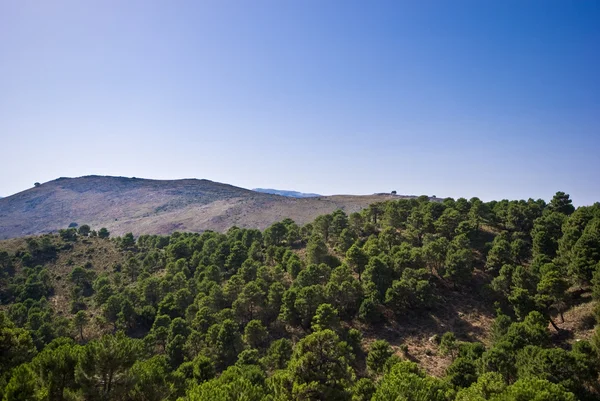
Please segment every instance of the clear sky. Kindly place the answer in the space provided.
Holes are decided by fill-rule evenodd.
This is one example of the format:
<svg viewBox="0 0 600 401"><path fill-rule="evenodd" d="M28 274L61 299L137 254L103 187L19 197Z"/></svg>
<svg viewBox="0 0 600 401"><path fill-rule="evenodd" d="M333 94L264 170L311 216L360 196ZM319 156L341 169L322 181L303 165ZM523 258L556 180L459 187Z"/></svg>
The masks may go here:
<svg viewBox="0 0 600 401"><path fill-rule="evenodd" d="M126 1L0 0L0 196L6 196L58 177L94 174L160 178L204 178L245 187L268 187L326 194L387 192L490 199L540 197L549 200L557 190L568 192L579 206L600 200L600 1L504 1L351 1L305 0Z"/></svg>

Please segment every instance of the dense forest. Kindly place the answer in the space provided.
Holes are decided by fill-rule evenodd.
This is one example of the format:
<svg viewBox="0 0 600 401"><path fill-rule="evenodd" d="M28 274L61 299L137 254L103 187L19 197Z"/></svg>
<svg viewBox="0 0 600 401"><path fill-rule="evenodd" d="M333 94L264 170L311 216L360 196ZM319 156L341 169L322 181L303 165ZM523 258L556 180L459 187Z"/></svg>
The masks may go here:
<svg viewBox="0 0 600 401"><path fill-rule="evenodd" d="M94 230L84 224L52 234L0 242L0 400L247 400L407 400L432 401L519 400L591 400L600 398L600 329L595 329L600 312L596 302L600 295L600 203L575 209L568 195L560 192L548 203L542 200L481 202L478 198L431 200L427 197L380 202L350 216L340 210L300 227L288 218L264 230L232 228L225 233L209 232L114 237L105 229Z"/></svg>

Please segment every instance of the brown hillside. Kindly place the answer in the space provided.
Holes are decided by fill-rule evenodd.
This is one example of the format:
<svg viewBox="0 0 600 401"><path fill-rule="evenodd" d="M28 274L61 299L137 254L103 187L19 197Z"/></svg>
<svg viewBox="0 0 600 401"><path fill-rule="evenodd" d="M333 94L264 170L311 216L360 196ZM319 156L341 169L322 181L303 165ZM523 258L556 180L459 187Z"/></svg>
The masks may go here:
<svg viewBox="0 0 600 401"><path fill-rule="evenodd" d="M0 200L0 239L51 232L66 227L71 223L88 224L94 228L107 227L115 236L130 232L137 234L166 234L176 231L199 231L210 230L223 231L234 225L241 227L265 228L274 222L290 217L300 225L312 221L316 216L342 209L349 213L357 211L374 202L401 197L389 195L372 195L366 196L340 195L298 199L256 192L233 186L205 180L190 179L174 180L153 180L119 177L87 176L78 178L60 178Z"/></svg>

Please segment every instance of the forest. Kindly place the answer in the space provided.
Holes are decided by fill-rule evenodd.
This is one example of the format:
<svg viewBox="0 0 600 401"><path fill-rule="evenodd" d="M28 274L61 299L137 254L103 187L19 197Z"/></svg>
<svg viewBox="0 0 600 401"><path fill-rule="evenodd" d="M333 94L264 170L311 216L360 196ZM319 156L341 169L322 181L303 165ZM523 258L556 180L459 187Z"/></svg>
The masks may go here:
<svg viewBox="0 0 600 401"><path fill-rule="evenodd" d="M348 216L342 209L300 227L289 218L262 230L233 227L226 232L176 233L169 235L112 236L107 229L76 224L55 233L0 242L0 400L117 400L244 401L323 400L368 401L592 400L600 398L600 219L600 203L575 208L568 194L558 192L549 203L539 199L483 202L479 199L431 199L427 196L381 202Z"/></svg>

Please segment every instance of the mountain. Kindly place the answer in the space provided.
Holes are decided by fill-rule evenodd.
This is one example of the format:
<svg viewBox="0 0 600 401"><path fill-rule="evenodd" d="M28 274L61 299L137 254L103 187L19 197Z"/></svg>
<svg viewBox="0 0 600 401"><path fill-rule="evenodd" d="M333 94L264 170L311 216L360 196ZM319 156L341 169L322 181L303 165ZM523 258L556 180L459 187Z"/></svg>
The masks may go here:
<svg viewBox="0 0 600 401"><path fill-rule="evenodd" d="M298 198L302 198L319 197L323 195L311 193L304 193L295 191L283 190L272 189L258 188L254 188L253 191L258 192L283 196L287 197Z"/></svg>
<svg viewBox="0 0 600 401"><path fill-rule="evenodd" d="M87 224L94 228L107 227L115 236L130 232L137 234L166 234L176 231L191 231L198 232L207 230L224 231L233 226L264 229L273 223L288 217L300 224L308 223L319 215L342 209L349 213L361 210L374 202L401 197L386 195L371 195L367 196L339 195L308 198L294 198L258 192L212 181L195 179L161 180L103 176L86 176L77 178L60 178L10 196L0 199L0 239L50 232L67 227L72 223Z"/></svg>

